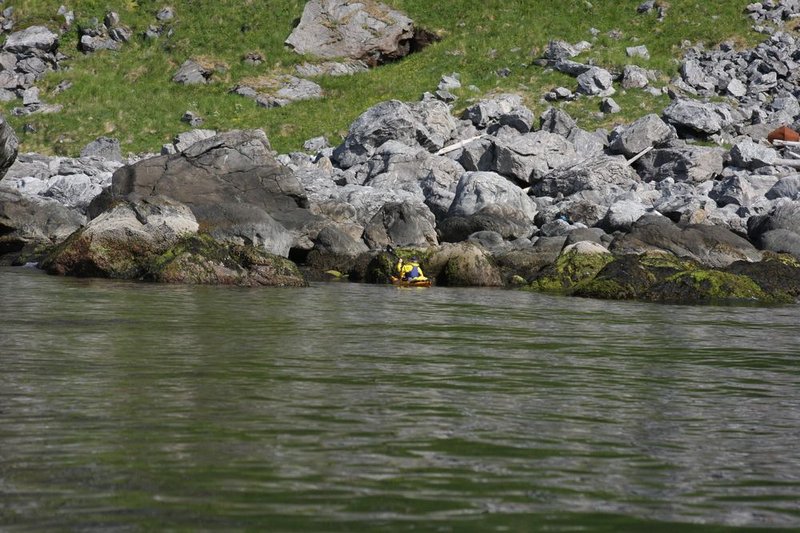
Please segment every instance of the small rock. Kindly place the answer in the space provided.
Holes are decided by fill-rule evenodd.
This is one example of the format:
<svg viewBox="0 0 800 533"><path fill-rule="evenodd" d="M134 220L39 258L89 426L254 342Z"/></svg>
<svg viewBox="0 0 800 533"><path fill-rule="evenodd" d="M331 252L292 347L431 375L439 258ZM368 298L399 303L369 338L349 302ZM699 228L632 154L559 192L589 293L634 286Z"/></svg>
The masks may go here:
<svg viewBox="0 0 800 533"><path fill-rule="evenodd" d="M621 107L612 99L614 98L604 98L601 103L600 108L603 113L609 114L618 113L622 111Z"/></svg>
<svg viewBox="0 0 800 533"><path fill-rule="evenodd" d="M190 111L186 111L181 118L181 121L187 123L193 127L199 127L204 123L204 119L195 113Z"/></svg>
<svg viewBox="0 0 800 533"><path fill-rule="evenodd" d="M172 7L167 6L162 8L157 12L156 17L158 20L163 22L171 20L175 17L175 13Z"/></svg>
<svg viewBox="0 0 800 533"><path fill-rule="evenodd" d="M611 74L607 70L597 67L593 67L577 77L578 87L578 92L592 96L611 96L615 91L612 86L613 80Z"/></svg>
<svg viewBox="0 0 800 533"><path fill-rule="evenodd" d="M460 77L458 73L453 73L453 74L442 76L437 88L442 91L449 91L455 89L461 88Z"/></svg>
<svg viewBox="0 0 800 533"><path fill-rule="evenodd" d="M652 11L655 7L655 0L648 0L640 4L637 8L637 13L643 14Z"/></svg>
<svg viewBox="0 0 800 533"><path fill-rule="evenodd" d="M640 45L626 48L626 53L628 57L640 57L644 59L650 59L649 51L645 45Z"/></svg>

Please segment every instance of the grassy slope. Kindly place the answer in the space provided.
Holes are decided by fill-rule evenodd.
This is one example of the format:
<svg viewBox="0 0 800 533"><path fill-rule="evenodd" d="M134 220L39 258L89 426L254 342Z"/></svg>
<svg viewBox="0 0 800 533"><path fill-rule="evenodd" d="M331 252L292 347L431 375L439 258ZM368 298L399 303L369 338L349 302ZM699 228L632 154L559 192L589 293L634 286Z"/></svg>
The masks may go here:
<svg viewBox="0 0 800 533"><path fill-rule="evenodd" d="M78 23L62 37L61 51L71 56L68 70L52 73L39 83L44 101L65 105L60 114L11 117L10 112L20 101L4 104L3 111L20 136L23 151L74 155L88 142L103 134L121 139L124 152L156 151L177 133L190 128L179 119L189 109L205 117L205 127L221 130L262 127L278 151L298 150L304 140L321 134L337 145L352 121L369 106L386 99L417 100L424 91L434 90L442 74L460 73L463 86L475 85L480 91L460 90L460 106L493 91L519 91L537 113L546 108L539 100L545 90L560 85L575 88L574 79L530 65L550 39L592 40L589 28L601 30L592 50L580 56L614 68L632 62L674 75L683 39L712 45L731 38L744 45L758 41L741 11L748 1L704 2L697 0L672 0L665 23L658 23L654 14L640 15L635 12L640 0L524 0L383 0L443 37L442 41L403 61L358 76L318 79L328 95L324 100L296 103L281 109L258 108L252 101L227 93L238 80L275 71L291 72L292 66L305 60L284 48L283 42L302 12L303 0L220 0L208 1L176 0L170 3L177 12L174 36L149 43L138 37L147 26L156 22L154 14L164 4L145 0L82 0L73 6ZM115 10L137 35L122 51L83 55L76 50L77 25L95 17L101 19L107 10ZM568 104L567 110L587 129L630 120L650 111L660 111L667 101L636 91L614 95L625 113L608 118L595 117L599 100L590 99ZM221 82L209 86L185 87L169 81L179 65L189 57L203 57L228 66ZM55 30L64 20L55 14L62 0L27 0L16 6L17 29L44 23ZM625 47L644 43L650 51L651 60L625 58ZM267 60L259 67L246 66L240 59L249 51L260 51ZM59 95L49 93L62 80L72 81L73 87ZM494 73L505 66L511 70L510 77L500 78ZM623 38L616 40L606 35L612 29L621 30ZM23 124L33 125L35 133L22 133Z"/></svg>

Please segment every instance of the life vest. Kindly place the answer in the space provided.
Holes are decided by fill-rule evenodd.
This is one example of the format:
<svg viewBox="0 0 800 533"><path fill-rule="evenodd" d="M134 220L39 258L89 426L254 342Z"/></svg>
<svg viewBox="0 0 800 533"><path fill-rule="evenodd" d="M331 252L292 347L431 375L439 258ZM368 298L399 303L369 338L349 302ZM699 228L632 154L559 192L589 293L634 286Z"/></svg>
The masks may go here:
<svg viewBox="0 0 800 533"><path fill-rule="evenodd" d="M424 280L424 275L420 266L419 263L411 261L413 262L405 263L402 266L401 278L405 280L413 280L423 278Z"/></svg>

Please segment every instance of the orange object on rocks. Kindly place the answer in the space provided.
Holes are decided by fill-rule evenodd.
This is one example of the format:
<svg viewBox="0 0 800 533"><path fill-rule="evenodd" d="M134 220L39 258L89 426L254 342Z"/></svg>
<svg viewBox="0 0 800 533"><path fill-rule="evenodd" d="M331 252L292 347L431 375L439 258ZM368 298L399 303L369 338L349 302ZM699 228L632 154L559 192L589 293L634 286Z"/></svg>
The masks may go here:
<svg viewBox="0 0 800 533"><path fill-rule="evenodd" d="M781 126L770 133L767 137L768 141L771 143L775 140L780 140L794 142L800 142L800 134L794 130L786 126Z"/></svg>

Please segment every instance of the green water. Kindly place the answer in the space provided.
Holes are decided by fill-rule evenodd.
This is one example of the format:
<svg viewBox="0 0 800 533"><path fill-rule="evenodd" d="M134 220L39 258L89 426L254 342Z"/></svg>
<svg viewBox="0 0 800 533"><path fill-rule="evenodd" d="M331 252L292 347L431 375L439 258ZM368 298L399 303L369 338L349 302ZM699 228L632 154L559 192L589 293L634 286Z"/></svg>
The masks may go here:
<svg viewBox="0 0 800 533"><path fill-rule="evenodd" d="M172 286L49 277L31 269L0 269L0 531L201 531L729 531L733 529L800 529L800 307L684 307L591 301L501 290L409 289L349 284L318 284L306 289L246 289Z"/></svg>

